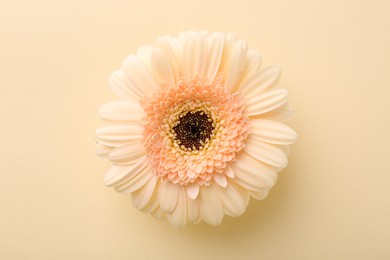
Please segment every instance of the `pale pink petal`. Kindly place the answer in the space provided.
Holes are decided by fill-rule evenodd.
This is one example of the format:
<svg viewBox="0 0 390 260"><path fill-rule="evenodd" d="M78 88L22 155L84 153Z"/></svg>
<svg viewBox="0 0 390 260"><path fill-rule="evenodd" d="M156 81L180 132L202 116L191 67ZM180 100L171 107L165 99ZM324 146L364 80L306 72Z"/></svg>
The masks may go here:
<svg viewBox="0 0 390 260"><path fill-rule="evenodd" d="M258 200L262 200L267 197L268 193L268 190L261 190L259 191L249 191L250 195L254 198Z"/></svg>
<svg viewBox="0 0 390 260"><path fill-rule="evenodd" d="M214 33L209 37L208 42L208 51L209 55L207 66L205 72L204 78L211 82L213 81L216 76L221 62L223 50L224 41L224 37L222 33Z"/></svg>
<svg viewBox="0 0 390 260"><path fill-rule="evenodd" d="M145 65L148 70L151 71L151 61L152 53L154 49L154 47L153 46L145 45L143 46L141 46L137 51L137 56L141 62Z"/></svg>
<svg viewBox="0 0 390 260"><path fill-rule="evenodd" d="M100 144L98 144L96 150L96 152L97 156L98 156L105 160L109 160L108 157L109 153L115 148L107 146Z"/></svg>
<svg viewBox="0 0 390 260"><path fill-rule="evenodd" d="M142 143L130 143L123 146L116 148L111 151L109 155L109 159L118 165L128 165L133 163L137 161L146 154L145 148L144 147Z"/></svg>
<svg viewBox="0 0 390 260"><path fill-rule="evenodd" d="M276 67L269 67L260 71L256 74L251 77L239 90L247 99L257 96L262 93L268 90L276 85L280 78L280 68Z"/></svg>
<svg viewBox="0 0 390 260"><path fill-rule="evenodd" d="M134 207L142 210L147 205L151 198L153 194L157 181L157 177L153 176L144 186L132 193L131 192L131 197Z"/></svg>
<svg viewBox="0 0 390 260"><path fill-rule="evenodd" d="M179 192L179 194L176 208L175 209L171 214L167 214L166 216L171 225L177 228L181 228L184 227L187 221L186 210L186 194L184 188L185 187L180 187Z"/></svg>
<svg viewBox="0 0 390 260"><path fill-rule="evenodd" d="M126 58L123 64L122 70L123 74L128 81L130 87L134 89L137 94L142 97L145 96L151 97L156 90L158 89L158 85L150 73L148 69L145 64L142 63L138 57L134 55L130 55L130 56Z"/></svg>
<svg viewBox="0 0 390 260"><path fill-rule="evenodd" d="M181 65L182 47L183 46L179 43L178 39L170 36L165 36L167 37L160 37L157 41L157 47L161 48L168 60L169 60L172 71L174 75L175 81L176 82L181 78L179 66Z"/></svg>
<svg viewBox="0 0 390 260"><path fill-rule="evenodd" d="M199 185L196 183L191 183L193 184L188 184L186 188L186 191L188 195L191 199L196 199L199 193Z"/></svg>
<svg viewBox="0 0 390 260"><path fill-rule="evenodd" d="M227 180L224 174L221 174L218 173L214 174L213 178L216 183L220 186L224 188L227 186Z"/></svg>
<svg viewBox="0 0 390 260"><path fill-rule="evenodd" d="M99 143L108 146L116 147L123 146L129 143L140 143L143 137L142 133L144 128L140 125L134 124L125 125L106 125L98 128L95 133L99 141Z"/></svg>
<svg viewBox="0 0 390 260"><path fill-rule="evenodd" d="M165 218L166 216L164 212L165 211L162 211L159 207L157 208L151 212L151 215L157 220L161 220Z"/></svg>
<svg viewBox="0 0 390 260"><path fill-rule="evenodd" d="M128 81L124 75L123 76L122 70L117 70L119 71L115 71L110 75L109 82L111 89L116 96L123 100L137 101L138 100L144 96L142 92L140 92L135 88L133 86L129 80Z"/></svg>
<svg viewBox="0 0 390 260"><path fill-rule="evenodd" d="M256 50L248 50L246 55L245 68L245 69L241 78L238 84L237 88L239 91L241 87L250 79L256 74L260 71L262 60L262 58L260 52Z"/></svg>
<svg viewBox="0 0 390 260"><path fill-rule="evenodd" d="M247 153L257 160L261 161L267 164L277 167L284 167L287 165L288 161L286 156L283 152L278 146L269 144L262 142L249 138L248 137L246 141L245 152Z"/></svg>
<svg viewBox="0 0 390 260"><path fill-rule="evenodd" d="M160 205L160 207L164 212L168 213L172 213L176 207L179 195L179 191L180 185L176 184L173 183L169 181L165 181L160 184L158 197Z"/></svg>
<svg viewBox="0 0 390 260"><path fill-rule="evenodd" d="M234 181L241 186L247 189L257 191L271 188L275 183L277 174L273 168L257 160L244 152L241 152L234 163L229 163L234 172L235 176Z"/></svg>
<svg viewBox="0 0 390 260"><path fill-rule="evenodd" d="M144 111L142 109L138 103L129 101L121 100L115 100L117 101L112 101L101 106L99 110L99 114L101 119L109 121L117 121L136 122L140 122L145 115Z"/></svg>
<svg viewBox="0 0 390 260"><path fill-rule="evenodd" d="M186 199L187 215L187 220L189 223L193 223L197 221L200 217L199 216L199 204L198 200L190 198L187 193Z"/></svg>
<svg viewBox="0 0 390 260"><path fill-rule="evenodd" d="M253 139L273 144L285 145L294 143L297 137L296 133L293 129L286 125L282 123L276 121L264 119L256 119L250 120L251 130L250 137Z"/></svg>
<svg viewBox="0 0 390 260"><path fill-rule="evenodd" d="M158 84L159 82L160 86L162 86L166 85L171 86L175 86L175 76L172 68L170 63L168 59L160 48L156 48L153 50L152 57L152 61L151 65L152 69L152 72Z"/></svg>
<svg viewBox="0 0 390 260"><path fill-rule="evenodd" d="M249 98L245 104L246 105L245 114L248 116L254 116L263 114L273 110L279 107L285 103L287 102L288 95L288 91L285 89L275 89L266 92L260 95L255 96L251 98Z"/></svg>
<svg viewBox="0 0 390 260"><path fill-rule="evenodd" d="M226 168L224 170L224 174L228 177L232 179L234 178L234 172L230 166L228 165L226 165Z"/></svg>
<svg viewBox="0 0 390 260"><path fill-rule="evenodd" d="M267 119L281 122L285 122L290 120L293 118L295 111L286 103L284 104L278 108L266 113L256 116L251 117L254 119L257 118Z"/></svg>
<svg viewBox="0 0 390 260"><path fill-rule="evenodd" d="M134 192L142 187L154 176L152 173L150 166L147 166L144 168L137 174L131 178L127 180L121 184L115 187L115 191L122 193L126 193L125 194Z"/></svg>
<svg viewBox="0 0 390 260"><path fill-rule="evenodd" d="M203 78L207 63L207 42L204 36L199 32L187 32L184 42L183 51L183 56L182 60L183 64L183 77L192 76L198 76L199 78Z"/></svg>
<svg viewBox="0 0 390 260"><path fill-rule="evenodd" d="M242 41L237 41L239 42L236 42L233 49L233 53L231 59L231 65L228 72L226 80L226 88L231 91L234 92L234 91L237 86L237 84L241 78L245 68L245 62L247 47L246 42Z"/></svg>
<svg viewBox="0 0 390 260"><path fill-rule="evenodd" d="M201 186L199 197L198 196L200 213L203 220L207 223L213 226L219 225L222 221L224 212L222 204L217 191L213 184L208 185L210 186Z"/></svg>
<svg viewBox="0 0 390 260"><path fill-rule="evenodd" d="M117 186L130 179L136 175L143 169L147 166L146 156L143 157L143 158L131 165L121 166L114 165L110 167L104 177L104 181L105 185L109 187L112 186Z"/></svg>
<svg viewBox="0 0 390 260"><path fill-rule="evenodd" d="M248 192L231 182L228 182L226 188L222 188L217 185L216 186L222 202L224 209L224 210L227 215L235 217L239 216L244 213L245 210L248 204L249 200Z"/></svg>
<svg viewBox="0 0 390 260"><path fill-rule="evenodd" d="M157 178L157 182L152 195L149 201L145 206L146 207L142 208L142 212L146 213L150 213L157 209L159 207L158 194L159 185L159 181Z"/></svg>

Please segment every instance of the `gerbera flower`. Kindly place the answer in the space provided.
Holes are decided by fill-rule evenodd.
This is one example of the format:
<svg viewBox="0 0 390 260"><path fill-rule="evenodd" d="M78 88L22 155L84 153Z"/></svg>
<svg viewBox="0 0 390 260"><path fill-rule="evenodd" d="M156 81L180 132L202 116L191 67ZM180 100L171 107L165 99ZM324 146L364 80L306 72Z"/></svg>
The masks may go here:
<svg viewBox="0 0 390 260"><path fill-rule="evenodd" d="M212 225L220 224L224 215L239 216L246 210L250 195L256 199L264 199L276 180L278 171L287 166L288 145L295 141L296 133L289 127L282 123L290 118L293 112L287 105L288 93L286 89L275 87L281 72L275 67L260 69L261 57L258 51L249 50L245 41L237 40L232 34L197 32L181 32L178 38L168 36L159 38L155 46L145 46L140 48L137 53L126 58L121 69L112 73L109 83L113 91L119 99L103 105L100 110L100 115L108 124L97 129L98 154L114 163L104 177L105 184L122 193L130 193L134 206L158 219L166 216L172 225L181 227L188 223L197 223L202 220Z"/></svg>

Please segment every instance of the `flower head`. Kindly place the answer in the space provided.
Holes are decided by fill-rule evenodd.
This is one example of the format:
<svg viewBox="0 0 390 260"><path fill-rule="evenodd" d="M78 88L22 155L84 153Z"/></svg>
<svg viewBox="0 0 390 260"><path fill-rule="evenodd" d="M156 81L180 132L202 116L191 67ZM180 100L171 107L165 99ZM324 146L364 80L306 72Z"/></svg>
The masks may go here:
<svg viewBox="0 0 390 260"><path fill-rule="evenodd" d="M237 217L245 211L250 196L262 200L276 181L277 172L287 166L288 145L295 141L296 133L283 123L291 117L293 112L287 105L288 92L284 89L275 87L280 75L280 69L273 67L260 69L261 59L259 52L247 48L246 42L236 39L232 34L197 32L184 32L177 38L167 36L159 38L155 46L142 46L136 54L126 58L121 69L112 73L110 80L110 86L119 99L103 105L100 110L100 115L108 124L97 129L98 154L114 163L105 175L105 185L114 187L120 193L131 193L134 206L158 218L167 217L171 224L178 227L203 220L212 225L220 224L224 214Z"/></svg>

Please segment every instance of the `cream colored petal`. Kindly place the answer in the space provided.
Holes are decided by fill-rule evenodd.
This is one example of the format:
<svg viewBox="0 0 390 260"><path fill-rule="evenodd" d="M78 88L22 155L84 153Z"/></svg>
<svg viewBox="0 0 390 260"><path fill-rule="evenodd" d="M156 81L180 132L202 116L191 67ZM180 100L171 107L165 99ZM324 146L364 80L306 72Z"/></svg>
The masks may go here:
<svg viewBox="0 0 390 260"><path fill-rule="evenodd" d="M197 221L199 218L199 204L198 200L190 198L187 193L186 200L187 218L187 222L189 223L193 223Z"/></svg>
<svg viewBox="0 0 390 260"><path fill-rule="evenodd" d="M287 102L288 96L288 91L285 89L274 89L248 99L245 103L246 107L244 111L245 115L250 116L254 116L263 114L278 108L282 105Z"/></svg>
<svg viewBox="0 0 390 260"><path fill-rule="evenodd" d="M143 126L136 124L131 125L106 125L98 128L95 133L100 144L108 146L117 147L125 145L129 143L140 143L143 137Z"/></svg>
<svg viewBox="0 0 390 260"><path fill-rule="evenodd" d="M278 146L269 144L255 140L251 138L247 138L245 142L245 146L244 151L250 155L254 158L267 164L277 167L286 167L288 162L286 155L284 153Z"/></svg>
<svg viewBox="0 0 390 260"><path fill-rule="evenodd" d="M232 55L235 44L237 41L236 37L233 34L229 33L224 35L224 46L221 61L220 66L218 71L222 73L225 79L227 76L231 66Z"/></svg>
<svg viewBox="0 0 390 260"><path fill-rule="evenodd" d="M126 78L122 72L122 70L117 70L119 71L114 71L110 76L109 81L109 85L114 94L121 99L124 100L136 101L143 97L144 95L136 89L130 81Z"/></svg>
<svg viewBox="0 0 390 260"><path fill-rule="evenodd" d="M108 157L109 153L113 150L113 147L106 146L101 144L98 144L96 150L96 155L105 160L109 160Z"/></svg>
<svg viewBox="0 0 390 260"><path fill-rule="evenodd" d="M249 192L252 197L258 200L262 200L266 198L268 194L268 190L261 190L259 191L251 191Z"/></svg>
<svg viewBox="0 0 390 260"><path fill-rule="evenodd" d="M262 58L260 52L256 50L248 50L246 55L245 68L244 72L238 84L238 90L250 79L256 74L260 71L262 60Z"/></svg>
<svg viewBox="0 0 390 260"><path fill-rule="evenodd" d="M166 36L164 37L160 37L157 41L157 47L159 47L164 53L171 66L173 74L174 74L175 82L179 81L181 77L179 68L181 64L182 49L182 45L179 43L178 39L170 36Z"/></svg>
<svg viewBox="0 0 390 260"><path fill-rule="evenodd" d="M124 60L122 68L122 72L125 77L128 81L132 89L142 97L145 96L151 97L156 90L158 90L158 85L152 76L150 72L146 66L138 57L134 55L130 55Z"/></svg>
<svg viewBox="0 0 390 260"><path fill-rule="evenodd" d="M183 71L182 75L185 77L192 76L198 76L201 78L203 78L207 63L207 39L199 32L190 31L186 32L183 49L183 54L182 61Z"/></svg>
<svg viewBox="0 0 390 260"><path fill-rule="evenodd" d="M123 146L119 147L118 147L112 150L109 155L109 159L118 165L128 165L133 163L138 160L146 154L145 148L144 147L142 143L130 143Z"/></svg>
<svg viewBox="0 0 390 260"><path fill-rule="evenodd" d="M251 131L250 136L253 139L273 144L285 145L294 143L297 137L296 133L293 129L282 123L276 121L264 119L255 119L250 121L250 127Z"/></svg>
<svg viewBox="0 0 390 260"><path fill-rule="evenodd" d="M136 122L141 122L141 121L145 114L144 112L138 103L129 101L121 100L116 100L105 104L99 108L99 112L100 118L104 120L111 121L115 121Z"/></svg>
<svg viewBox="0 0 390 260"><path fill-rule="evenodd" d="M200 213L203 220L207 223L213 226L219 225L222 221L224 213L222 204L217 191L213 184L208 185L210 186L201 185L200 192L198 197Z"/></svg>
<svg viewBox="0 0 390 260"><path fill-rule="evenodd" d="M226 81L225 85L227 89L233 92L238 87L237 84L240 80L245 68L245 62L246 56L247 46L246 42L243 41L239 41L235 43L233 50L232 56L230 62L231 62L230 67L226 76Z"/></svg>
<svg viewBox="0 0 390 260"><path fill-rule="evenodd" d="M281 122L285 122L291 120L293 117L295 113L294 111L295 110L290 107L289 107L288 103L286 103L284 104L278 108L269 112L256 116L251 117L254 118L259 118L272 120Z"/></svg>
<svg viewBox="0 0 390 260"><path fill-rule="evenodd" d="M207 66L205 72L204 78L210 80L208 81L212 82L216 76L221 62L223 50L224 42L224 37L222 33L216 32L211 35L208 40L208 51L209 55Z"/></svg>
<svg viewBox="0 0 390 260"><path fill-rule="evenodd" d="M193 183L188 185L187 184L186 191L188 195L191 199L196 199L199 193L199 185L197 183Z"/></svg>
<svg viewBox="0 0 390 260"><path fill-rule="evenodd" d="M136 175L143 169L147 166L146 156L144 156L137 162L131 165L121 166L114 165L110 167L104 177L104 181L105 185L109 187L112 186L117 186L130 179Z"/></svg>
<svg viewBox="0 0 390 260"><path fill-rule="evenodd" d="M276 67L269 67L260 71L256 74L254 75L245 83L243 85L239 90L245 97L249 99L262 93L263 93L276 85L280 78L280 68Z"/></svg>
<svg viewBox="0 0 390 260"><path fill-rule="evenodd" d="M176 228L180 228L184 227L187 221L186 210L186 194L184 189L185 188L181 186L179 190L179 194L176 208L175 209L171 214L167 214L166 216L168 220L171 224L173 226Z"/></svg>
<svg viewBox="0 0 390 260"><path fill-rule="evenodd" d="M229 163L234 172L235 176L234 181L241 186L249 190L257 191L262 190L267 190L273 186L276 180L277 176L275 170L271 167L257 160L251 156L244 152L240 152L239 157L238 155L235 162Z"/></svg>
<svg viewBox="0 0 390 260"><path fill-rule="evenodd" d="M220 186L224 188L227 186L227 180L224 174L221 174L217 173L213 175L213 178L216 183Z"/></svg>
<svg viewBox="0 0 390 260"><path fill-rule="evenodd" d="M131 178L127 180L121 184L116 186L115 190L120 193L125 193L125 194L134 192L144 186L154 175L152 174L152 170L150 166L151 165L148 165L145 167L137 174Z"/></svg>
<svg viewBox="0 0 390 260"><path fill-rule="evenodd" d="M152 53L154 49L154 47L153 46L145 45L143 46L141 46L137 51L137 56L142 63L146 66L149 71L151 71L151 61Z"/></svg>
<svg viewBox="0 0 390 260"><path fill-rule="evenodd" d="M142 210L147 205L151 198L153 194L157 181L157 177L153 176L146 184L139 189L132 193L131 192L131 197L134 207Z"/></svg>
<svg viewBox="0 0 390 260"><path fill-rule="evenodd" d="M224 170L224 174L228 177L232 179L234 178L234 172L230 166L228 165L227 164Z"/></svg>
<svg viewBox="0 0 390 260"><path fill-rule="evenodd" d="M159 207L158 195L159 181L158 179L152 195L149 201L142 210L142 212L146 213L150 213L152 212Z"/></svg>
<svg viewBox="0 0 390 260"><path fill-rule="evenodd" d="M156 208L153 212L152 210L151 214L156 220L161 220L165 218L166 216L164 212L158 207L159 208Z"/></svg>
<svg viewBox="0 0 390 260"><path fill-rule="evenodd" d="M152 64L151 62L152 69L152 73L157 82L161 86L176 86L174 73L170 63L168 59L160 48L155 48L152 54Z"/></svg>
<svg viewBox="0 0 390 260"><path fill-rule="evenodd" d="M248 192L239 187L232 182L228 182L226 188L218 187L217 185L217 189L221 199L224 209L224 211L227 215L235 217L239 216L244 213L249 201L249 197Z"/></svg>
<svg viewBox="0 0 390 260"><path fill-rule="evenodd" d="M173 212L176 207L179 195L179 190L180 186L179 184L175 184L170 181L165 181L160 184L158 198L160 204L160 208L165 212L169 214Z"/></svg>

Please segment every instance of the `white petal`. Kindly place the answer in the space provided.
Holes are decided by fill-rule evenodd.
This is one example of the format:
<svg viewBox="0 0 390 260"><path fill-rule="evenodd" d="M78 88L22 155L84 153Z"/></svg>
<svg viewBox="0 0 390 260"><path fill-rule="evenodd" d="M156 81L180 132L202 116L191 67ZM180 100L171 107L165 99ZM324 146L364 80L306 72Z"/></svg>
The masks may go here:
<svg viewBox="0 0 390 260"><path fill-rule="evenodd" d="M263 114L270 111L274 110L282 105L287 102L288 96L288 91L285 89L274 89L248 99L245 104L246 108L244 113L248 116L253 116Z"/></svg>
<svg viewBox="0 0 390 260"><path fill-rule="evenodd" d="M239 81L243 73L245 68L246 48L246 42L242 41L239 41L235 43L235 44L232 55L230 68L227 75L226 82L226 88L231 91L233 91L238 87L237 84Z"/></svg>
<svg viewBox="0 0 390 260"><path fill-rule="evenodd" d="M151 75L147 67L142 63L138 57L134 55L129 55L125 60L123 64L122 70L123 74L128 81L130 86L140 97L147 96L151 97L156 90L158 89L158 85L154 79Z"/></svg>
<svg viewBox="0 0 390 260"><path fill-rule="evenodd" d="M282 123L276 121L263 119L255 119L250 121L250 127L251 131L250 136L253 139L273 144L278 144L283 145L290 144L294 143L297 137L296 133L293 129Z"/></svg>
<svg viewBox="0 0 390 260"><path fill-rule="evenodd" d="M238 89L239 89L250 79L256 74L260 71L262 60L262 58L260 52L256 50L248 50L246 55L245 68L243 75L238 85Z"/></svg>
<svg viewBox="0 0 390 260"><path fill-rule="evenodd" d="M199 32L195 32L189 31L191 32L186 32L185 40L184 40L182 64L183 68L183 73L182 73L184 77L191 76L198 76L203 79L203 77L207 63L207 43L205 37Z"/></svg>
<svg viewBox="0 0 390 260"><path fill-rule="evenodd" d="M145 206L146 207L142 208L142 212L146 213L150 213L152 212L159 207L158 196L158 192L159 182L158 179L152 195L149 201ZM133 192L132 194L134 194Z"/></svg>
<svg viewBox="0 0 390 260"><path fill-rule="evenodd" d="M187 193L186 199L187 217L187 222L192 223L196 222L199 218L199 204L198 200L190 198Z"/></svg>
<svg viewBox="0 0 390 260"><path fill-rule="evenodd" d="M138 209L142 209L147 205L153 194L157 181L157 177L153 176L145 185L131 194L131 197L134 207Z"/></svg>
<svg viewBox="0 0 390 260"><path fill-rule="evenodd" d="M199 185L197 183L193 183L188 185L187 184L186 191L188 195L191 199L196 199L199 193Z"/></svg>
<svg viewBox="0 0 390 260"><path fill-rule="evenodd" d="M127 180L122 184L115 187L115 191L122 193L130 193L134 192L144 186L153 176L151 167L149 165L144 168L137 174L133 177Z"/></svg>
<svg viewBox="0 0 390 260"><path fill-rule="evenodd" d="M259 191L251 191L249 192L252 197L258 200L261 200L267 197L268 193L268 190L261 190Z"/></svg>
<svg viewBox="0 0 390 260"><path fill-rule="evenodd" d="M258 95L268 90L272 87L276 85L280 78L280 68L276 67L268 67L261 71L260 71L247 81L239 90L245 97L249 99L250 98Z"/></svg>
<svg viewBox="0 0 390 260"><path fill-rule="evenodd" d="M128 143L140 143L143 137L143 126L136 124L131 125L106 125L98 128L95 133L100 143L104 145L115 147L126 145Z"/></svg>
<svg viewBox="0 0 390 260"><path fill-rule="evenodd" d="M110 76L109 80L109 84L113 93L121 99L124 100L130 100L134 101L138 100L142 97L143 97L142 93L137 92L136 88L132 87L132 85L126 78L123 74L121 70L117 70L119 71L114 71Z"/></svg>
<svg viewBox="0 0 390 260"><path fill-rule="evenodd" d="M159 48L155 48L152 54L152 62L151 64L152 68L152 72L157 82L161 85L175 86L175 78L173 70L169 61L162 50Z"/></svg>
<svg viewBox="0 0 390 260"><path fill-rule="evenodd" d="M144 147L142 143L129 143L129 144L113 149L109 155L109 159L115 163L115 164L122 165L128 165L133 163L137 161L146 154L145 148Z"/></svg>
<svg viewBox="0 0 390 260"><path fill-rule="evenodd" d="M170 181L165 181L160 184L158 196L160 207L164 212L168 213L172 213L173 211L176 207L178 199L179 193L179 189L180 185L179 184L175 184Z"/></svg>
<svg viewBox="0 0 390 260"><path fill-rule="evenodd" d="M211 184L208 186L202 185L201 187L199 197L198 195L200 213L203 220L207 223L213 226L219 225L222 221L224 212L223 211L223 207L218 193L213 184Z"/></svg>
<svg viewBox="0 0 390 260"><path fill-rule="evenodd" d="M153 211L152 210L151 214L156 220L160 220L164 219L166 215L165 214L159 207L157 208Z"/></svg>
<svg viewBox="0 0 390 260"><path fill-rule="evenodd" d="M137 56L143 64L147 67L150 72L151 70L151 61L152 53L154 48L153 46L143 45L145 46L141 46L137 51Z"/></svg>
<svg viewBox="0 0 390 260"><path fill-rule="evenodd" d="M286 155L283 152L278 146L269 144L252 139L248 137L246 140L245 145L244 151L250 155L254 158L267 164L277 167L286 167L288 162Z"/></svg>
<svg viewBox="0 0 390 260"><path fill-rule="evenodd" d="M230 163L235 175L234 181L241 186L247 189L256 191L263 190L267 190L271 188L275 183L277 174L273 168L266 165L252 157L244 152L240 152L240 153L237 157L235 162Z"/></svg>
<svg viewBox="0 0 390 260"><path fill-rule="evenodd" d="M145 156L137 162L131 165L121 166L114 165L110 167L104 177L104 181L105 185L109 187L111 186L115 186L119 185L138 174L141 170L145 168L147 164L146 157L147 156Z"/></svg>
<svg viewBox="0 0 390 260"><path fill-rule="evenodd" d="M231 66L231 62L233 50L236 42L237 40L235 36L233 34L229 33L224 35L224 46L221 61L219 70L223 75L226 79Z"/></svg>
<svg viewBox="0 0 390 260"><path fill-rule="evenodd" d="M186 217L186 194L184 188L185 187L180 187L179 191L179 195L177 205L175 209L171 214L167 214L166 216L168 220L172 225L173 226L177 228L181 228L185 226L187 220Z"/></svg>
<svg viewBox="0 0 390 260"><path fill-rule="evenodd" d="M226 187L226 188L217 187L223 206L224 206L224 210L227 215L235 217L239 216L244 213L245 210L248 204L249 200L248 192L247 192L241 188L230 182L229 182Z"/></svg>
<svg viewBox="0 0 390 260"><path fill-rule="evenodd" d="M209 55L207 67L205 73L204 78L210 80L208 81L212 82L216 76L221 62L223 50L224 42L224 37L222 33L214 33L209 37L208 42L208 51Z"/></svg>
<svg viewBox="0 0 390 260"><path fill-rule="evenodd" d="M213 175L213 178L218 185L224 188L227 186L227 180L224 174L221 174L217 173Z"/></svg>
<svg viewBox="0 0 390 260"><path fill-rule="evenodd" d="M272 120L281 122L285 122L291 120L293 117L295 112L294 111L291 107L290 108L286 102L285 104L284 104L278 108L267 113L262 114L257 116L253 116L252 118L259 118Z"/></svg>
<svg viewBox="0 0 390 260"><path fill-rule="evenodd" d="M96 152L97 156L98 156L105 160L109 160L108 157L109 153L113 150L113 147L106 146L101 144L98 144L96 150Z"/></svg>
<svg viewBox="0 0 390 260"><path fill-rule="evenodd" d="M100 107L99 112L101 119L111 121L117 121L136 122L140 122L144 116L144 112L138 103L121 100L111 101L111 102L107 103Z"/></svg>
<svg viewBox="0 0 390 260"><path fill-rule="evenodd" d="M230 166L228 165L227 164L224 170L224 174L228 177L232 179L234 178L234 172Z"/></svg>
<svg viewBox="0 0 390 260"><path fill-rule="evenodd" d="M179 67L181 65L182 47L177 38L171 37L172 36L168 36L164 37L160 37L157 41L157 45L164 53L166 57L170 63L175 80L175 82L179 81L180 77L181 77Z"/></svg>

